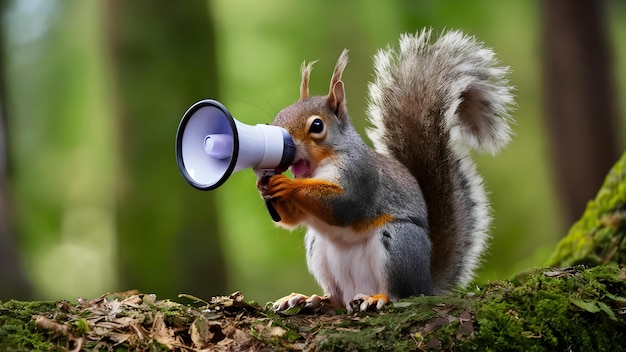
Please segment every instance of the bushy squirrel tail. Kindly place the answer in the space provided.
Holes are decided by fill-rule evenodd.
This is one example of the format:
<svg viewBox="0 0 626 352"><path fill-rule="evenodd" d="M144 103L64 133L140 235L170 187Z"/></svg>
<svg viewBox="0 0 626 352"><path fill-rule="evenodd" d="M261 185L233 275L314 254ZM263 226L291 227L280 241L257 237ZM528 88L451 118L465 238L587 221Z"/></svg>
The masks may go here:
<svg viewBox="0 0 626 352"><path fill-rule="evenodd" d="M494 153L508 143L511 133L509 125L511 118L509 112L514 104L512 89L507 80L508 68L499 66L494 52L472 37L457 31L444 32L435 42L431 41L432 30L426 29L416 34L406 34L401 37L398 50L391 47L379 51L375 57L375 78L369 87L368 116L372 126L367 132L377 151L395 158L407 167L419 183L427 205L429 220L429 234L432 244L431 271L435 293L444 293L471 280L485 248L491 219L489 206L482 179L477 173L469 154L470 149Z"/></svg>

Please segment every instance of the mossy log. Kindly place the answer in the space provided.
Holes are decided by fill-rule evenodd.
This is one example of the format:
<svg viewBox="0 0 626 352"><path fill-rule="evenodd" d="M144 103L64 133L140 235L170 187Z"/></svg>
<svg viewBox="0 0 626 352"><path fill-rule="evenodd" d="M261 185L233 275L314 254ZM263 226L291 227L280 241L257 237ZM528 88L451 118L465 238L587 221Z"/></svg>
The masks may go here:
<svg viewBox="0 0 626 352"><path fill-rule="evenodd" d="M571 228L567 236L558 244L557 249L546 265L563 267L581 264L591 266L610 264L622 265L626 264L626 152L611 169L595 199L589 202L583 215Z"/></svg>
<svg viewBox="0 0 626 352"><path fill-rule="evenodd" d="M510 279L476 286L447 296L415 297L391 304L380 312L351 313L326 307L314 312L291 310L279 315L253 302L246 302L240 293L213 298L208 302L182 295L194 303L179 303L169 300L158 300L154 295L131 292L107 294L92 300L80 299L76 302L31 302L9 301L0 303L0 351L73 351L90 350L115 351L176 350L180 351L301 350L307 351L352 350L406 351L436 349L469 351L502 350L511 351L576 350L611 351L626 350L626 270L623 266L626 255L626 153L610 172L596 199L590 202L582 219L574 225L566 238L561 242L546 268L529 270Z"/></svg>

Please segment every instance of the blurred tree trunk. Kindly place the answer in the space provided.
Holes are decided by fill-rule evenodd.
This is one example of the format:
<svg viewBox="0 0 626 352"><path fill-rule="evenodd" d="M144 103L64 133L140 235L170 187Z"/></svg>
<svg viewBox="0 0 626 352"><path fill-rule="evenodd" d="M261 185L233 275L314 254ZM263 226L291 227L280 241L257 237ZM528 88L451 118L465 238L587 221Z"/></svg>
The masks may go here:
<svg viewBox="0 0 626 352"><path fill-rule="evenodd" d="M618 117L611 52L607 33L603 1L582 1L555 0L541 1L543 13L543 34L545 110L556 183L565 219L569 225L581 215L587 202L591 199L602 182L607 171L619 156L619 147L616 134Z"/></svg>
<svg viewBox="0 0 626 352"><path fill-rule="evenodd" d="M8 187L9 183L9 159L7 126L8 120L7 114L6 93L5 39L4 26L0 26L0 284L0 300L4 300L10 298L29 298L32 294L32 290L24 272L15 238L14 229L12 225L11 208L11 199ZM7 7L7 0L0 0L0 15L4 15Z"/></svg>
<svg viewBox="0 0 626 352"><path fill-rule="evenodd" d="M168 297L184 292L204 297L224 293L225 285L224 269L213 197L208 193L200 192L187 185L179 173L174 154L174 143L177 125L184 111L195 101L217 95L217 75L212 20L207 1L199 0L176 3L166 0L109 1L109 37L115 73L120 135L122 135L120 184L118 198L118 229L121 260L121 281L125 288L136 288Z"/></svg>

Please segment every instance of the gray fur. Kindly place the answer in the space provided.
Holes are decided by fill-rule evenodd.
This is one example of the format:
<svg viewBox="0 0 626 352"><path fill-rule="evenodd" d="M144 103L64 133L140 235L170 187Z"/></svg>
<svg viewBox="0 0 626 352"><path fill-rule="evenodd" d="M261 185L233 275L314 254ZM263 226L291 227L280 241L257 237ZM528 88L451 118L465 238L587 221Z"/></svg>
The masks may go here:
<svg viewBox="0 0 626 352"><path fill-rule="evenodd" d="M390 299L397 299L414 295L431 295L433 292L430 269L430 242L427 233L427 229L413 223L405 221L396 221L389 224L383 229L379 235L381 241L388 252L391 259L387 262L388 283Z"/></svg>

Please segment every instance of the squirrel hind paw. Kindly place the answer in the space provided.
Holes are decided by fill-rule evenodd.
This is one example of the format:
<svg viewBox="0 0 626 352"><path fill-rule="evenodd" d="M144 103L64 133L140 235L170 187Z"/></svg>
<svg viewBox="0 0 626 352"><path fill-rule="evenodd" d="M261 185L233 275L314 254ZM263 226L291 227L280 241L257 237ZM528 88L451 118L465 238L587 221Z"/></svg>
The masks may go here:
<svg viewBox="0 0 626 352"><path fill-rule="evenodd" d="M369 295L361 294L356 295L350 303L351 310L357 310L363 312L369 309L373 309L379 312L389 301L388 295L380 293L382 294Z"/></svg>
<svg viewBox="0 0 626 352"><path fill-rule="evenodd" d="M321 296L314 294L310 296L311 297L298 293L291 293L291 294L281 298L274 302L273 307L274 312L283 312L291 308L296 307L302 307L302 308L315 310L321 307L326 303L330 302L329 296Z"/></svg>

